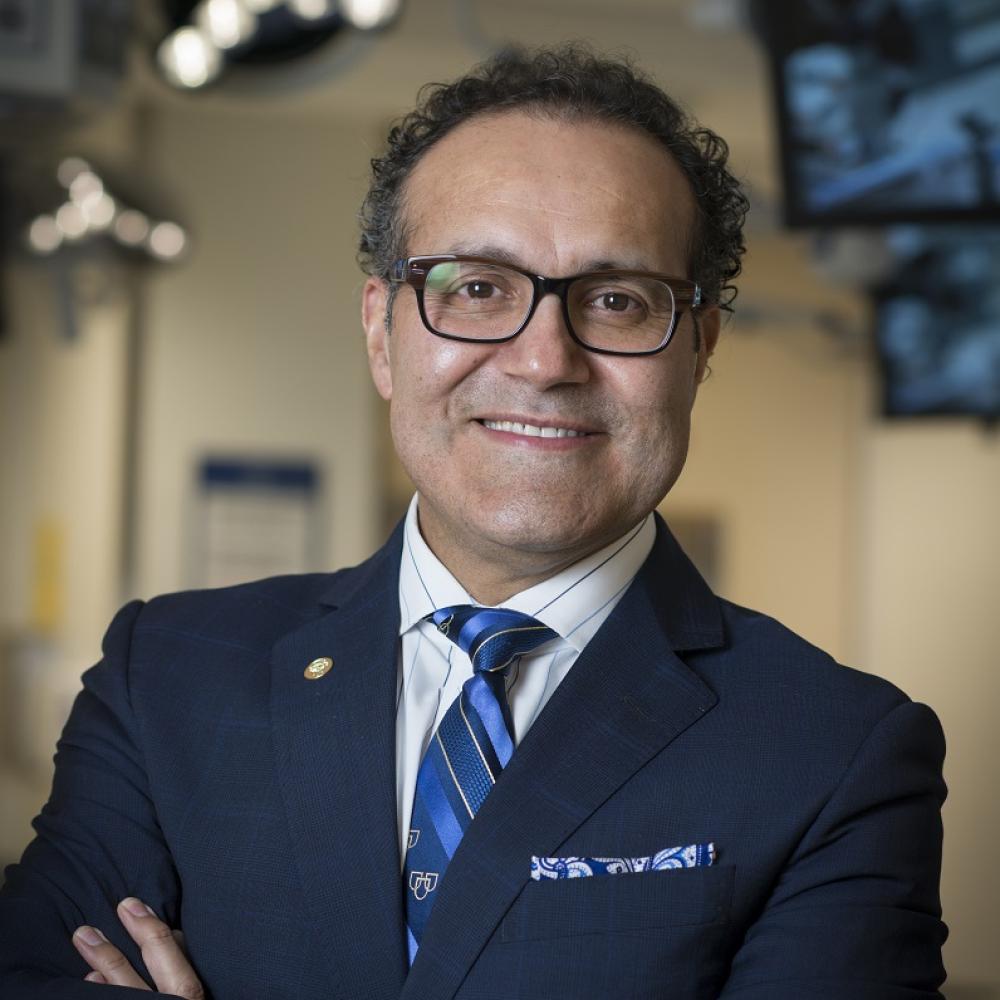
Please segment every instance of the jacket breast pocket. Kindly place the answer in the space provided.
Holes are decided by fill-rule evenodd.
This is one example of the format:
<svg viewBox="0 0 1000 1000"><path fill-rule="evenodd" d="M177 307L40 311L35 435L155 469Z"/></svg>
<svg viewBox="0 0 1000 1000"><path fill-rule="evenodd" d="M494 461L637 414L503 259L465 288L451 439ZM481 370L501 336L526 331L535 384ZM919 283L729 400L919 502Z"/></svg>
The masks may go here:
<svg viewBox="0 0 1000 1000"><path fill-rule="evenodd" d="M733 866L707 866L702 867L529 882L501 924L499 937L502 942L541 940L591 934L638 934L664 928L724 924L728 917L735 870Z"/></svg>

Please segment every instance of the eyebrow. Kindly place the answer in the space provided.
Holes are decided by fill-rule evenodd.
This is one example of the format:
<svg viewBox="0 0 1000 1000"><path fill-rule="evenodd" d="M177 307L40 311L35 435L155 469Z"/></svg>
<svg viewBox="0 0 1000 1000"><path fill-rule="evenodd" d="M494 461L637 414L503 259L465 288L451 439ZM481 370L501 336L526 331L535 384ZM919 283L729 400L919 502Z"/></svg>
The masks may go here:
<svg viewBox="0 0 1000 1000"><path fill-rule="evenodd" d="M469 244L462 243L453 246L448 252L453 254L488 258L497 262L534 273L532 269L526 267L522 260L505 248L489 244ZM587 260L575 273L587 273L592 271L613 270L628 270L658 272L657 268L649 266L649 262L637 257L613 259L609 257Z"/></svg>

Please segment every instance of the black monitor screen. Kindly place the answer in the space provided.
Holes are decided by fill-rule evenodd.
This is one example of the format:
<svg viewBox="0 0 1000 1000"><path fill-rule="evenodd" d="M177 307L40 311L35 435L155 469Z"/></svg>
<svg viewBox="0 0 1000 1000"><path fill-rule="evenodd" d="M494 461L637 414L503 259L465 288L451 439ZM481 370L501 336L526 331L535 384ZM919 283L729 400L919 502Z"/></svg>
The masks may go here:
<svg viewBox="0 0 1000 1000"><path fill-rule="evenodd" d="M882 367L884 413L895 416L936 415L976 415L993 421L1000 417L1000 228L927 230L919 227L891 231L889 238L899 259L897 274L875 295L876 339Z"/></svg>
<svg viewBox="0 0 1000 1000"><path fill-rule="evenodd" d="M786 220L793 225L908 222L1000 218L1000 0L763 0L755 6L757 22L772 54L778 102Z"/></svg>

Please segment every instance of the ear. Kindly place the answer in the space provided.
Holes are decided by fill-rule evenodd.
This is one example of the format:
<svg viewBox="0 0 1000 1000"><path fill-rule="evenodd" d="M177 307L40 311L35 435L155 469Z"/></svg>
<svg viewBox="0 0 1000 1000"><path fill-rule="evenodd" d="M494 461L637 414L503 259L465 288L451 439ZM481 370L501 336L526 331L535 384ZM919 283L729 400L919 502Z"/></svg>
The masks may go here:
<svg viewBox="0 0 1000 1000"><path fill-rule="evenodd" d="M390 400L392 393L392 382L389 334L386 328L386 311L389 289L385 281L376 277L369 277L365 283L362 295L362 322L365 333L370 370L375 387L383 399Z"/></svg>
<svg viewBox="0 0 1000 1000"><path fill-rule="evenodd" d="M721 312L718 306L710 306L699 311L697 317L699 332L699 348L697 355L694 376L696 389L706 377L708 361L714 352L719 338L721 325Z"/></svg>

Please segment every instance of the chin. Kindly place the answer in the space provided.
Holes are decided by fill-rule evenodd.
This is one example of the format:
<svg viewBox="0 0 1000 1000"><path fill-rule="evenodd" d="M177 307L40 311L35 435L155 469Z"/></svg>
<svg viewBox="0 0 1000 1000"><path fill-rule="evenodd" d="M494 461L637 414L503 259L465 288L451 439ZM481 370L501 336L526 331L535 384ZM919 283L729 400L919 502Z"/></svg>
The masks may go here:
<svg viewBox="0 0 1000 1000"><path fill-rule="evenodd" d="M552 553L568 553L575 549L597 549L626 531L638 517L627 523L620 512L609 513L602 517L586 516L579 506L572 507L563 502L555 506L526 502L505 506L495 511L491 517L478 519L478 533L489 538L496 544L523 552Z"/></svg>

